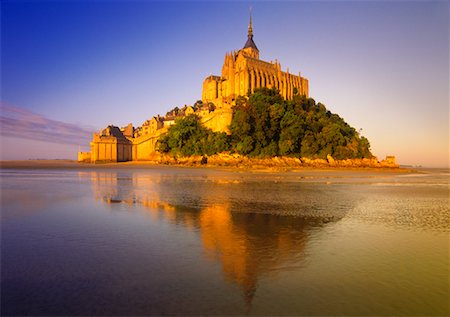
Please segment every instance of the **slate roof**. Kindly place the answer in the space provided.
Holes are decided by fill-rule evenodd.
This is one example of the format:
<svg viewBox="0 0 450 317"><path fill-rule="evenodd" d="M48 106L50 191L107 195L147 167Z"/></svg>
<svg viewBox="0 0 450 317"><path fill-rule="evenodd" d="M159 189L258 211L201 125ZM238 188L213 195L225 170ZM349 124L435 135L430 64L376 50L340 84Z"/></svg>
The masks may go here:
<svg viewBox="0 0 450 317"><path fill-rule="evenodd" d="M259 51L256 45L253 40L253 35L249 35L247 40L244 46L244 48L253 48Z"/></svg>

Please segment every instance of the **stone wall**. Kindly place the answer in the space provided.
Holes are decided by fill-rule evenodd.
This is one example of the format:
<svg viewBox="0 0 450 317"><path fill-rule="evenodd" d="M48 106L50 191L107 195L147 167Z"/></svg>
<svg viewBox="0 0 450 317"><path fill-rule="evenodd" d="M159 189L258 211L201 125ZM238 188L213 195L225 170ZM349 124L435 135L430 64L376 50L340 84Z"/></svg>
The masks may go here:
<svg viewBox="0 0 450 317"><path fill-rule="evenodd" d="M201 122L205 127L210 129L216 132L225 132L229 134L228 126L230 125L232 118L232 110L228 108L215 109L216 110L201 118Z"/></svg>
<svg viewBox="0 0 450 317"><path fill-rule="evenodd" d="M91 162L91 152L78 152L78 162Z"/></svg>
<svg viewBox="0 0 450 317"><path fill-rule="evenodd" d="M141 136L132 140L133 141L132 148L132 158L129 160L138 161L146 160L151 159L152 153L156 152L157 142L161 135L166 134L169 128L165 127L155 131L151 134Z"/></svg>

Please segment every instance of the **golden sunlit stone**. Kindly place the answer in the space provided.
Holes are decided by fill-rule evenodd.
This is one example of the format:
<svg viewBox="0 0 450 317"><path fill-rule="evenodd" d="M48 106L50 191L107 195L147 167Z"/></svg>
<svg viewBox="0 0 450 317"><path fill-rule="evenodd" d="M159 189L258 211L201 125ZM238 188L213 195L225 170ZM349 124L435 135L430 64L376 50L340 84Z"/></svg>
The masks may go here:
<svg viewBox="0 0 450 317"><path fill-rule="evenodd" d="M174 124L176 118L194 114L198 115L203 125L216 132L229 132L228 127L232 119L232 108L238 96L245 96L249 93L253 93L258 87L277 88L284 99L292 99L295 94L308 95L308 80L301 76L282 71L280 63L276 60L268 62L259 59L259 51L253 40L253 34L252 21L250 16L247 41L242 49L226 54L221 76L209 76L204 80L202 90L202 99L203 105L194 110L192 106L185 105L178 113L169 113L164 117L157 115L146 121L136 129L130 124L126 127L121 128L111 125L94 135L90 144L91 152L78 152L78 161L95 163L104 162L117 162L147 160L151 159L152 155L156 150L156 144L161 135L165 134L170 126Z"/></svg>
<svg viewBox="0 0 450 317"><path fill-rule="evenodd" d="M297 76L281 70L281 65L277 60L268 62L264 61L259 58L259 51L253 40L253 34L252 25L250 20L248 35L248 39L243 49L226 54L222 70L222 76L210 76L205 79L203 83L202 101L205 103L212 102L219 107L230 107L238 96L244 96L255 91L255 89L263 87L272 88L277 88L284 99L292 99L296 93L303 95L308 96L308 80L300 75Z"/></svg>

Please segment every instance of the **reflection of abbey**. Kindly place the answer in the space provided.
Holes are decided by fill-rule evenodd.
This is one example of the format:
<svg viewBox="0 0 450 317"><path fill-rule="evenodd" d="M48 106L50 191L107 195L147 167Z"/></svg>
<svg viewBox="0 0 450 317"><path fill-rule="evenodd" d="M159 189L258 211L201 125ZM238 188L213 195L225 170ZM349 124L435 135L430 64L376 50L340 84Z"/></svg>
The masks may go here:
<svg viewBox="0 0 450 317"><path fill-rule="evenodd" d="M203 81L202 100L193 106L185 106L180 109L176 108L163 117L158 115L147 121L140 127L134 129L131 124L123 128L109 126L99 133L95 133L91 144L91 152L79 152L78 161L88 161L92 162L113 161L147 160L156 149L156 144L160 136L167 132L169 126L175 123L176 118L191 114L195 114L199 116L203 125L215 131L221 131L228 132L228 126L231 122L232 116L232 108L238 96L245 96L260 87L277 88L284 99L291 99L296 94L308 95L308 80L301 76L282 71L279 61L267 62L259 59L259 51L253 40L252 22L251 17L248 29L248 38L243 48L238 51L226 54L221 76L209 76Z"/></svg>
<svg viewBox="0 0 450 317"><path fill-rule="evenodd" d="M199 236L204 254L210 259L218 262L221 266L224 277L241 288L246 307L250 308L261 279L277 275L281 267L289 267L302 261L311 228L319 229L323 224L320 219L282 214L287 202L282 200L271 203L276 214L263 212L261 206L254 203L252 194L254 187L244 182L236 182L236 178L228 178L222 174L208 174L194 186L189 186L192 182L189 177L180 177L157 173L148 174L140 173L130 173L130 177L122 177L113 171L89 171L94 197L109 205L113 211L120 204L135 205L136 209L126 208L126 210L143 211L154 221L166 224L175 224L179 230L185 230ZM298 189L289 186L285 187L281 185L274 188L273 195L286 195L287 190L290 194ZM338 221L344 216L337 211L335 216L327 219L326 223ZM312 193L320 207L326 203L319 199L321 192ZM347 197L342 194L341 200L348 201ZM238 204L232 197L240 197ZM189 204L183 197L190 197ZM302 202L301 197L296 202Z"/></svg>

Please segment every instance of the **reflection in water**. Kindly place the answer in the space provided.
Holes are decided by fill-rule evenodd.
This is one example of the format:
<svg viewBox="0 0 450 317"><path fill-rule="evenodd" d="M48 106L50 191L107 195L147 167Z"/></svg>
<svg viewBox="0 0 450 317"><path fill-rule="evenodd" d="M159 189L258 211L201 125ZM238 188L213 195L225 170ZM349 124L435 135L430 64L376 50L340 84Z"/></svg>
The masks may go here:
<svg viewBox="0 0 450 317"><path fill-rule="evenodd" d="M267 188L262 181L247 181L219 179L213 176L191 177L180 177L176 175L167 175L136 173L123 175L119 172L90 172L90 178L95 198L109 204L136 204L144 207L154 220L167 221L189 230L194 230L200 234L203 248L207 258L220 262L226 279L238 285L242 289L247 308L250 309L252 300L257 289L259 278L271 276L299 265L305 256L304 251L309 232L331 221L338 221L345 213L337 206L333 216L320 213L322 204L328 204L323 193L308 193L306 202L303 193L294 194L293 191L303 190L308 192L308 186L300 188L291 184L280 184L274 192L273 180Z"/></svg>
<svg viewBox="0 0 450 317"><path fill-rule="evenodd" d="M3 315L95 315L241 315L245 313L260 315L408 315L448 315L449 271L448 235L450 228L448 205L448 175L435 172L422 176L354 171L308 172L279 174L231 172L201 169L156 168L142 169L100 169L69 170L2 171L1 250L1 302Z"/></svg>
<svg viewBox="0 0 450 317"><path fill-rule="evenodd" d="M243 290L246 304L250 305L256 290L258 277L265 274L276 274L278 266L284 265L284 269L291 263L296 263L300 260L307 238L306 228L308 224L303 219L290 216L277 217L272 215L246 213L234 214L230 213L229 204L211 206L203 209L200 214L199 219L203 245L209 256L220 261L226 277L230 280L239 284Z"/></svg>

